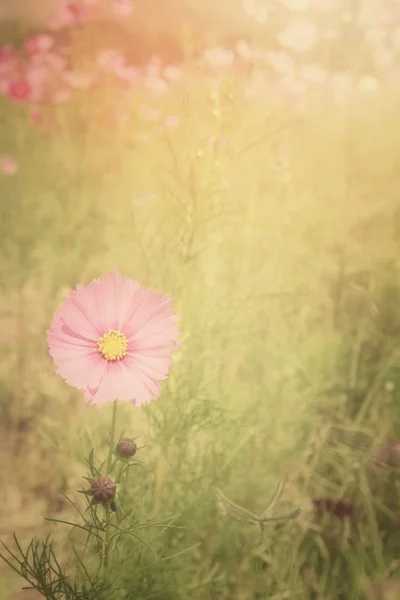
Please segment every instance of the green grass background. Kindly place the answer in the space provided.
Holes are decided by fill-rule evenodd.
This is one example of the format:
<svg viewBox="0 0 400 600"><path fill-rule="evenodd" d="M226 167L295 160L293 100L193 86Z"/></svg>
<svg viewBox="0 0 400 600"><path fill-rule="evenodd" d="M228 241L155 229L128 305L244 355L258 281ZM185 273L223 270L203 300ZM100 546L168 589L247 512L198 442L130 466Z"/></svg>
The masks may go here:
<svg viewBox="0 0 400 600"><path fill-rule="evenodd" d="M303 113L264 96L257 105L245 96L246 80L227 75L217 108L211 99L209 81L189 71L167 101L143 91L123 95L111 86L99 93L82 92L68 105L48 110L57 129L51 134L27 125L25 111L1 99L1 150L18 158L19 174L1 178L1 398L1 538L9 543L15 530L23 541L52 530L62 559L68 560L63 529L43 523L44 515L70 515L59 493L74 494L85 472L84 459L92 447L105 456L112 407L85 408L81 394L70 388L56 375L46 344L46 329L67 291L113 269L172 296L179 316L182 344L159 400L142 409L120 405L117 428L140 438L143 467L130 478L129 497L141 519L152 511L179 514L176 524L185 528L157 536L151 543L160 557L195 547L171 560L157 560L130 540L123 549L133 554L121 565L127 599L220 600L284 599L363 600L366 582L398 574L400 530L393 525L399 511L399 480L395 470L374 468L370 459L387 441L400 441L398 341L400 332L399 301L400 240L398 94L387 84L375 96L333 108L326 95L311 100ZM288 483L277 513L301 504L304 510L298 521L269 526L263 539L256 529L217 514L214 492L218 484L231 499L260 512L277 481L283 479ZM317 517L310 501L319 496L343 498L355 506L354 518L342 521L334 516ZM145 107L180 117L180 127L161 136L142 114ZM10 573L4 569L0 583L0 600L15 598ZM210 135L223 141L211 152Z"/></svg>

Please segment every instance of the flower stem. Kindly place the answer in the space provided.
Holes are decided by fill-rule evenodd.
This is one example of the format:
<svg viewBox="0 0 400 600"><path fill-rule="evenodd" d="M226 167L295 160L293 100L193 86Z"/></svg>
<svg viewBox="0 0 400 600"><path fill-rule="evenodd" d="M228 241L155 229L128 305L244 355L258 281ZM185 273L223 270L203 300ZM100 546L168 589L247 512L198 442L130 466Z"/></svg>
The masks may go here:
<svg viewBox="0 0 400 600"><path fill-rule="evenodd" d="M115 442L115 430L116 422L117 406L117 402L116 399L113 403L112 421L111 430L111 435L107 465L107 469L106 476L110 475L111 468Z"/></svg>
<svg viewBox="0 0 400 600"><path fill-rule="evenodd" d="M110 528L109 524L110 516L110 508L108 503L104 506L105 514L105 531L102 544L101 567L101 576L103 581L107 580L108 570L109 541L110 537ZM107 462L107 467L106 476L109 476L111 471L112 461L115 443L115 429L116 425L117 403L116 399L113 403L111 434L109 452Z"/></svg>

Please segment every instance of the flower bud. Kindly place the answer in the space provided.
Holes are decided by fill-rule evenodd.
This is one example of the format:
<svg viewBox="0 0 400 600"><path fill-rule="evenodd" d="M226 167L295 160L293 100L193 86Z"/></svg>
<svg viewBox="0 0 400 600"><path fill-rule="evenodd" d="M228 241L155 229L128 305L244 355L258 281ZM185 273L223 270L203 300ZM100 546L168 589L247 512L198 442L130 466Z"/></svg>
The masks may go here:
<svg viewBox="0 0 400 600"><path fill-rule="evenodd" d="M96 480L91 483L91 493L93 497L92 503L104 503L114 498L116 493L117 486L112 480L105 476L101 476L100 478Z"/></svg>
<svg viewBox="0 0 400 600"><path fill-rule="evenodd" d="M127 438L121 438L118 443L116 448L116 452L119 457L124 458L129 458L135 455L137 448L136 444L134 443L133 439Z"/></svg>
<svg viewBox="0 0 400 600"><path fill-rule="evenodd" d="M400 467L400 444L390 444L380 450L378 456L374 457L374 462L377 466L385 468L390 467Z"/></svg>

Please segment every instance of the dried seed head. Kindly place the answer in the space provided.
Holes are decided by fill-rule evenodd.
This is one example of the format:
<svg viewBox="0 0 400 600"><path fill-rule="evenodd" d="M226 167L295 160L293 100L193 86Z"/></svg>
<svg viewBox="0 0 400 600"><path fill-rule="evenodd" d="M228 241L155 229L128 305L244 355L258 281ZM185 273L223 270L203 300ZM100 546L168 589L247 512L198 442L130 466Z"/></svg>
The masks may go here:
<svg viewBox="0 0 400 600"><path fill-rule="evenodd" d="M95 503L104 503L114 498L116 493L117 486L112 480L105 476L101 476L100 478L96 480L91 483L91 493L93 497L92 502Z"/></svg>
<svg viewBox="0 0 400 600"><path fill-rule="evenodd" d="M326 513L330 513L340 518L351 517L353 513L353 506L349 503L342 500L335 500L329 497L322 498L317 498L312 500L313 505L316 510L321 514Z"/></svg>
<svg viewBox="0 0 400 600"><path fill-rule="evenodd" d="M374 458L374 462L377 466L382 467L393 467L395 468L400 466L400 444L390 444L380 450L379 454Z"/></svg>
<svg viewBox="0 0 400 600"><path fill-rule="evenodd" d="M122 458L129 458L135 455L137 450L137 447L133 440L129 438L121 438L118 443L116 449L116 454Z"/></svg>

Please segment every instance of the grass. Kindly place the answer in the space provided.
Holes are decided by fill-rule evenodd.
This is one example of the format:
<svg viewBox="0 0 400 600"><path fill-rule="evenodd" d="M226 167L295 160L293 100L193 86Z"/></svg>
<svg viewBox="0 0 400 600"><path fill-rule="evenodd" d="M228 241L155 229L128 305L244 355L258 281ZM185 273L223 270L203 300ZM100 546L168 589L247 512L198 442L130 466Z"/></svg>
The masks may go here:
<svg viewBox="0 0 400 600"><path fill-rule="evenodd" d="M80 394L67 387L55 373L47 349L45 332L66 291L114 269L172 296L179 315L183 343L158 401L142 409L122 406L116 426L141 437L143 468L130 478L128 497L142 520L155 513L179 515L173 523L184 529L170 529L160 535L153 526L143 535L157 552L158 560L130 538L120 545L120 570L126 599L242 600L268 599L362 600L368 581L398 576L399 534L392 521L398 516L399 489L395 470L374 467L371 457L389 441L400 440L398 344L399 252L398 168L399 141L394 135L399 99L388 87L369 99L333 108L327 96L312 99L304 112L262 96L258 101L245 97L246 79L227 76L221 94L210 95L214 80L189 72L165 101L141 90L131 94L110 87L101 94L82 92L70 104L49 110L49 122L57 125L53 134L27 125L24 109L2 101L1 148L17 157L21 168L16 176L1 179L1 315L4 359L1 364L2 481L3 507L0 528L3 540L9 541L14 529L24 541L52 530L66 565L63 528L43 523L45 514L69 517L59 492L73 493L85 473L84 458L93 446L104 457L112 407L85 409ZM215 487L252 512L261 513L278 479L287 483L277 514L302 504L303 512L297 521L268 526L263 537L256 527L221 517L216 510ZM346 500L355 507L352 519L316 513L311 500L324 495ZM154 124L143 117L144 108L180 117L179 127L159 135ZM4 572L0 600L9 600L8 575Z"/></svg>

